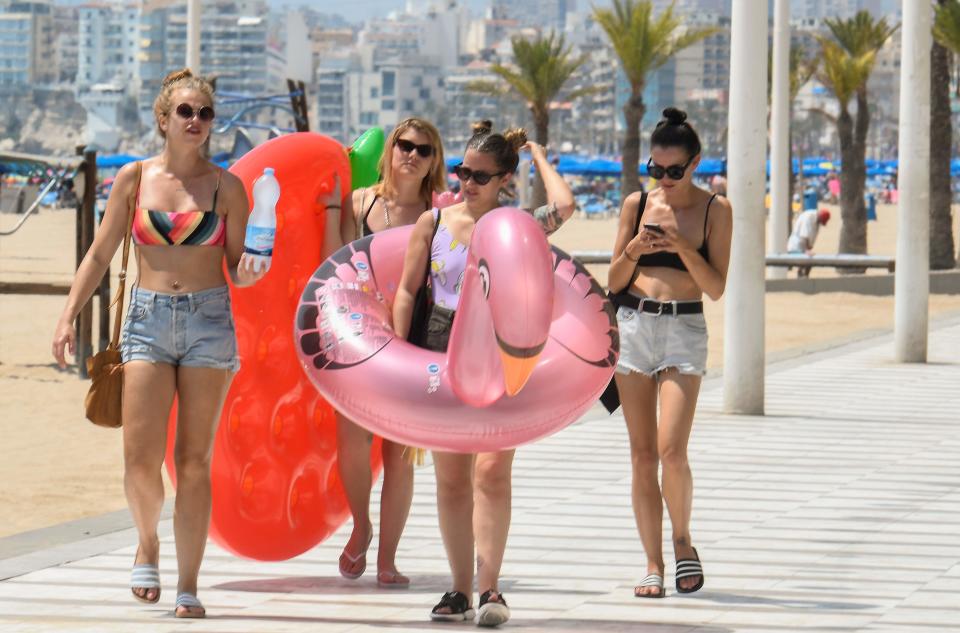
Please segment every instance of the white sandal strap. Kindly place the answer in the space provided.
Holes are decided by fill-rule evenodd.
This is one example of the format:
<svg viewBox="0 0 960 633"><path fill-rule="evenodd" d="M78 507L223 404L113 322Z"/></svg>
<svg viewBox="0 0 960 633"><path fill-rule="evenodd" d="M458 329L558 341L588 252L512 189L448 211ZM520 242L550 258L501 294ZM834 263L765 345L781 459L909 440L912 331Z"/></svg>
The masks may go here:
<svg viewBox="0 0 960 633"><path fill-rule="evenodd" d="M703 575L703 568L700 562L695 560L685 560L683 561L679 561L676 566L676 578L679 579L694 576L699 576Z"/></svg>
<svg viewBox="0 0 960 633"><path fill-rule="evenodd" d="M159 570L157 566L152 564L139 564L134 566L131 572L131 587L136 588L143 588L147 589L160 587L160 583Z"/></svg>
<svg viewBox="0 0 960 633"><path fill-rule="evenodd" d="M195 595L187 593L181 593L177 595L175 606L178 608L182 607L187 608L203 608L202 604Z"/></svg>
<svg viewBox="0 0 960 633"><path fill-rule="evenodd" d="M664 584L664 580L662 576L658 574L649 574L636 586L641 587L645 587L652 586L656 587L663 588Z"/></svg>

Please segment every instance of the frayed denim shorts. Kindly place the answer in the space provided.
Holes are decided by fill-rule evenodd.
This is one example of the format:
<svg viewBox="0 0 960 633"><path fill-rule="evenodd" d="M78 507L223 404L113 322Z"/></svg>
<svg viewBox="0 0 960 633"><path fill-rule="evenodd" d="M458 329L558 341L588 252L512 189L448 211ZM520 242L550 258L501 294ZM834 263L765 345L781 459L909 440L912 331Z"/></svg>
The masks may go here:
<svg viewBox="0 0 960 633"><path fill-rule="evenodd" d="M239 366L235 328L231 310L231 302L227 285L194 293L166 294L136 287L132 293L126 320L123 328L120 349L123 362L136 360L190 367L204 367L237 371Z"/></svg>
<svg viewBox="0 0 960 633"><path fill-rule="evenodd" d="M623 374L638 372L655 378L662 370L675 368L682 374L698 375L702 376L706 373L707 351L707 327L703 314L661 315L639 311L621 306L616 313L620 337L620 355L616 372Z"/></svg>

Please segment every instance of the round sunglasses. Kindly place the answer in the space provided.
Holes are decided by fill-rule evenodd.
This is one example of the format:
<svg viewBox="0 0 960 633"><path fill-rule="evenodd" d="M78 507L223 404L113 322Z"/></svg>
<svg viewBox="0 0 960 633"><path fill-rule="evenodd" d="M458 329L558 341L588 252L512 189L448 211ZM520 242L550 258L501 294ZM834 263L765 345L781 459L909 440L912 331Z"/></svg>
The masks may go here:
<svg viewBox="0 0 960 633"><path fill-rule="evenodd" d="M679 165L662 166L654 163L652 157L648 161L646 166L649 175L654 179L659 180L663 179L665 175L673 180L679 180L683 177L686 170L692 162L695 156L691 156L686 163Z"/></svg>
<svg viewBox="0 0 960 633"><path fill-rule="evenodd" d="M420 157L427 158L433 154L433 147L428 144L417 144L405 139L396 139L395 146L403 153L408 154L415 150Z"/></svg>
<svg viewBox="0 0 960 633"><path fill-rule="evenodd" d="M461 163L454 167L454 172L460 181L464 183L472 179L478 185L482 186L488 184L493 177L502 176L508 172L487 173L489 172L472 170Z"/></svg>
<svg viewBox="0 0 960 633"><path fill-rule="evenodd" d="M213 108L209 106L203 106L196 110L190 105L186 103L181 103L176 107L175 111L177 115L185 120L191 120L195 115L201 122L211 122L215 117L215 112Z"/></svg>

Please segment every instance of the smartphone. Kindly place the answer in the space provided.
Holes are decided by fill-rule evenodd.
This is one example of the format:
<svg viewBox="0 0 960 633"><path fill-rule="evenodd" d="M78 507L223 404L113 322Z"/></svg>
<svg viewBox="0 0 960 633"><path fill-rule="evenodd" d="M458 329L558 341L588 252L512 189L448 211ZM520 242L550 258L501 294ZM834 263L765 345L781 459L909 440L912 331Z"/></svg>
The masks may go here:
<svg viewBox="0 0 960 633"><path fill-rule="evenodd" d="M662 235L666 233L665 232L658 223L644 223L642 226L646 229L652 232L654 232Z"/></svg>

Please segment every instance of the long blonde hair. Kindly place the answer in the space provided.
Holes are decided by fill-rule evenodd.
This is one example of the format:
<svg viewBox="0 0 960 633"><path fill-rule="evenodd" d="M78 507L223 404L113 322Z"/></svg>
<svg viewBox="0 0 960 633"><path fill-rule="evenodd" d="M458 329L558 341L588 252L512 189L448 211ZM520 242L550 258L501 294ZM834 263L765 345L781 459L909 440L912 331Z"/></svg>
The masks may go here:
<svg viewBox="0 0 960 633"><path fill-rule="evenodd" d="M172 101L173 92L179 89L195 90L203 94L209 101L212 108L214 101L214 91L210 83L206 80L193 74L190 69L186 68L169 73L163 80L161 89L154 102L154 111L158 133L165 139L165 133L160 126L160 118L164 116L168 117L175 106Z"/></svg>
<svg viewBox="0 0 960 633"><path fill-rule="evenodd" d="M382 177L381 181L375 188L375 194L388 199L395 197L397 193L392 174L392 155L393 149L401 134L408 130L413 129L427 136L430 144L433 148L430 170L421 182L420 193L422 199L427 201L428 205L432 204L433 193L446 191L446 167L440 133L432 123L417 117L410 117L400 122L390 134L380 160L379 167Z"/></svg>

